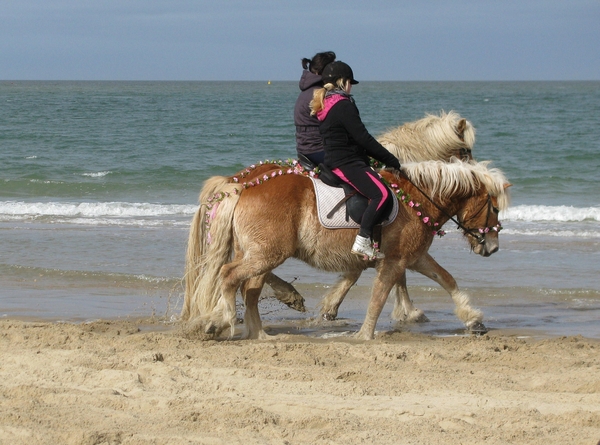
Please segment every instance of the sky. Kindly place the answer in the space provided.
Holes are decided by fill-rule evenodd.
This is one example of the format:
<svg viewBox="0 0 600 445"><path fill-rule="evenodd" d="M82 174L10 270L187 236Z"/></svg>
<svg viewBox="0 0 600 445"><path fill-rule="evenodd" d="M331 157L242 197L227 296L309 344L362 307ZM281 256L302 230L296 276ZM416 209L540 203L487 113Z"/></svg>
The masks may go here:
<svg viewBox="0 0 600 445"><path fill-rule="evenodd" d="M301 59L322 51L335 51L339 59L351 65L358 80L435 81L489 80L600 80L600 0L349 0L345 1L281 0L0 0L0 80L297 80L302 72Z"/></svg>

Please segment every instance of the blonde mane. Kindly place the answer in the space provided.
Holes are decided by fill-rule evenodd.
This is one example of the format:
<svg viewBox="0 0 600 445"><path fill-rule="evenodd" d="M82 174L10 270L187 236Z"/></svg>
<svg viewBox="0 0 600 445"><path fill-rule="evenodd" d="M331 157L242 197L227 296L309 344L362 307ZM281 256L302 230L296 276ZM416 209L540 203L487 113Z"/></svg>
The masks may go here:
<svg viewBox="0 0 600 445"><path fill-rule="evenodd" d="M439 198L450 195L455 192L464 193L470 193L475 191L483 184L490 195L497 198L499 210L507 209L509 202L509 195L506 188L508 181L503 172L496 168L487 168L491 161L473 162L464 162L454 159L449 162L437 161L429 161L403 164L402 169L416 186L421 187L427 186L432 198L435 197Z"/></svg>
<svg viewBox="0 0 600 445"><path fill-rule="evenodd" d="M431 160L440 160L447 161L451 156L455 155L456 151L462 148L472 149L475 142L475 129L468 120L461 117L458 113L451 111L447 113L441 111L440 115L427 114L424 118L413 122L408 122L377 137L379 142L402 162L417 162ZM461 132L464 142L459 136Z"/></svg>

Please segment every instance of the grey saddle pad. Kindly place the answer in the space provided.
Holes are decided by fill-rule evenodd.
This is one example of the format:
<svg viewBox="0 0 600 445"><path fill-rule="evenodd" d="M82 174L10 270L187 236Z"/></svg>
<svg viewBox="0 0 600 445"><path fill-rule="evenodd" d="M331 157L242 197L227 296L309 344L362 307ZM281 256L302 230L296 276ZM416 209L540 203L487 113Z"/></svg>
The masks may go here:
<svg viewBox="0 0 600 445"><path fill-rule="evenodd" d="M325 227L330 229L353 228L358 228L361 226L350 218L346 222L346 206L344 205L337 210L330 219L326 217L331 211L345 196L344 190L340 187L331 187L323 183L321 180L310 177L313 183L315 191L317 203L317 210L320 223ZM388 218L381 223L385 226L393 222L398 214L398 199L393 199L393 207Z"/></svg>

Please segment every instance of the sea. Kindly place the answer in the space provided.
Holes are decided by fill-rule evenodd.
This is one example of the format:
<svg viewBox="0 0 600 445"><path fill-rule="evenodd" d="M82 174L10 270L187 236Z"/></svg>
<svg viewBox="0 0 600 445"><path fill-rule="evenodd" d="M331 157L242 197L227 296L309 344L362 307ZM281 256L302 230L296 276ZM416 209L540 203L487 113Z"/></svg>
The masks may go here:
<svg viewBox="0 0 600 445"><path fill-rule="evenodd" d="M188 231L203 181L214 175L228 175L260 161L293 159L295 155L293 108L299 90L297 81L214 82L0 81L0 317L71 323L121 319L151 320L155 326L176 327L183 301L183 269ZM501 214L500 250L487 259L473 254L459 231L450 223L446 224L447 236L435 240L429 252L449 271L483 314L489 330L522 337L583 336L600 340L600 82L363 82L351 90L366 127L375 136L401 124L443 111L456 111L476 127L477 137L473 153L476 160L491 160L511 181L511 206ZM336 282L337 274L321 272L291 258L275 271L281 278L293 283L306 299L307 312L301 313L285 307L265 287L260 306L264 324L272 332L293 332L313 336L344 335L358 330L365 314L375 270L366 271L341 305L338 321L329 324L318 320L320 297ZM408 288L414 303L430 318L428 323L401 326L389 319L394 300L390 296L377 326L378 331L401 330L438 336L468 335L454 313L451 298L433 281L409 271Z"/></svg>

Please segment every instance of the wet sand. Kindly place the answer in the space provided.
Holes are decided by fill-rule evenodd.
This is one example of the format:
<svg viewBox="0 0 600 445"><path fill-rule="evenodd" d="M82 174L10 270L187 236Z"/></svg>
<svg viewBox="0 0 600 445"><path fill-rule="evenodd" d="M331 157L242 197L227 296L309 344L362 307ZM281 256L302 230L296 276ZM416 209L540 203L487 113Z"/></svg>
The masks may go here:
<svg viewBox="0 0 600 445"><path fill-rule="evenodd" d="M600 438L600 342L579 336L535 339L497 330L481 337L464 336L442 337L406 332L381 332L373 342L356 341L347 336L323 338L289 334L283 326L269 331L276 336L266 341L204 341L184 335L178 327L141 320L95 322L79 324L4 319L0 321L0 443L5 444L379 444L596 444Z"/></svg>

